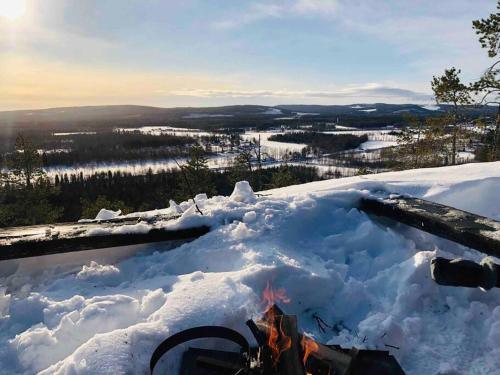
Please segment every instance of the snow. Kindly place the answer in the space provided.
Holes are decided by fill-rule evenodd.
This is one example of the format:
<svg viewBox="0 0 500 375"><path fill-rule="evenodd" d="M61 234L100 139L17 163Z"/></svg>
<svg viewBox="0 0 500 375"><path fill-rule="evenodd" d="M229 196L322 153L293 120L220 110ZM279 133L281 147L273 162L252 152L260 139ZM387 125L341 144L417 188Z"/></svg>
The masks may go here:
<svg viewBox="0 0 500 375"><path fill-rule="evenodd" d="M344 126L340 125L335 125L335 129L344 130L358 130L357 128L353 127Z"/></svg>
<svg viewBox="0 0 500 375"><path fill-rule="evenodd" d="M104 208L102 208L97 215L95 219L96 220L108 220L113 219L121 215L121 210L116 211L108 210Z"/></svg>
<svg viewBox="0 0 500 375"><path fill-rule="evenodd" d="M243 139L248 141L253 140L258 141L260 135L260 140L262 151L272 155L273 156L276 154L282 153L290 151L294 151L301 152L302 148L307 147L307 144L292 143L288 143L268 140L271 136L278 134L283 134L283 132L273 131L266 132L245 132L242 136Z"/></svg>
<svg viewBox="0 0 500 375"><path fill-rule="evenodd" d="M294 112L297 117L312 116L319 116L320 114L321 113L313 112Z"/></svg>
<svg viewBox="0 0 500 375"><path fill-rule="evenodd" d="M143 126L138 128L115 128L114 131L119 133L136 132L143 134L154 135L166 135L183 136L196 137L209 136L214 133L203 131L197 129L183 128L167 126ZM216 115L194 114L187 118L189 118L217 117L232 117L232 115Z"/></svg>
<svg viewBox="0 0 500 375"><path fill-rule="evenodd" d="M469 373L494 374L500 367L500 291L445 287L435 284L430 277L429 264L433 256L461 257L477 260L483 258L479 253L413 229L376 222L353 207L365 195L409 194L500 219L500 200L496 199L500 180L500 162L395 172L316 182L262 192L257 197L246 182L238 182L231 197L194 197L205 215L197 214L192 202L169 205L184 212L169 225L180 227L205 224L212 227L210 233L170 251L165 251L162 244L148 244L149 251L112 264L89 260L75 269L63 269L37 277L17 273L1 278L0 303L0 374L105 374L148 373L150 356L158 344L169 335L192 326L216 324L236 329L250 340L251 335L244 321L262 314L261 294L268 281L276 288L284 288L291 302L281 306L288 314L297 314L300 329L322 342L392 351L408 374ZM163 359L155 373L175 373L180 352L175 350ZM315 313L335 328L321 333L313 317ZM219 345L218 341L208 341L207 346Z"/></svg>
<svg viewBox="0 0 500 375"><path fill-rule="evenodd" d="M269 115L279 115L284 113L278 108L274 108L270 107L271 108L268 108L260 114Z"/></svg>
<svg viewBox="0 0 500 375"><path fill-rule="evenodd" d="M53 133L54 136L61 136L78 135L95 135L98 133L94 131L81 131L79 132L61 132Z"/></svg>
<svg viewBox="0 0 500 375"><path fill-rule="evenodd" d="M241 181L236 183L234 190L230 197L231 200L238 202L252 203L255 202L256 197L250 185L247 181Z"/></svg>
<svg viewBox="0 0 500 375"><path fill-rule="evenodd" d="M370 113L370 112L374 112L378 110L375 108L371 108L373 109L362 109L359 111Z"/></svg>
<svg viewBox="0 0 500 375"><path fill-rule="evenodd" d="M386 141L374 140L372 141L367 141L361 144L358 148L360 150L373 150L385 148L395 146L397 145L397 141Z"/></svg>
<svg viewBox="0 0 500 375"><path fill-rule="evenodd" d="M119 284L121 279L121 275L120 270L116 267L112 265L101 265L94 261L91 261L89 266L83 264L82 270L76 274L76 279L81 280L87 281L87 282L108 285Z"/></svg>
<svg viewBox="0 0 500 375"><path fill-rule="evenodd" d="M428 104L430 105L426 105L420 106L423 108L431 111L435 111L440 110L440 106L436 105Z"/></svg>
<svg viewBox="0 0 500 375"><path fill-rule="evenodd" d="M233 115L229 114L216 114L198 113L195 113L191 114L183 116L183 118L190 119L209 118L219 118L234 117Z"/></svg>
<svg viewBox="0 0 500 375"><path fill-rule="evenodd" d="M176 159L167 159L147 160L135 161L113 162L86 163L67 166L62 165L58 166L52 166L44 168L46 173L49 178L55 178L56 175L73 174L78 174L82 173L85 177L90 176L96 173L107 173L110 171L114 173L119 171L134 174L132 175L146 174L150 169L154 173L159 173L166 170L178 168L177 162L181 165L185 164L188 160L184 157L180 157ZM217 168L226 167L231 165L235 156L234 154L221 154L208 157L208 166L211 168Z"/></svg>

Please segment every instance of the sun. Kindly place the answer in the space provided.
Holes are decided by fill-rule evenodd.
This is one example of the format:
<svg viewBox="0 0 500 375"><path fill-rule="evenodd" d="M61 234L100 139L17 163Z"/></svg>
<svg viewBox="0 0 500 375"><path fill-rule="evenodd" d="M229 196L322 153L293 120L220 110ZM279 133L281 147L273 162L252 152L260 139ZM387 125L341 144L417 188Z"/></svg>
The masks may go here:
<svg viewBox="0 0 500 375"><path fill-rule="evenodd" d="M23 16L26 10L26 0L0 0L0 18L6 18L10 20L15 20Z"/></svg>

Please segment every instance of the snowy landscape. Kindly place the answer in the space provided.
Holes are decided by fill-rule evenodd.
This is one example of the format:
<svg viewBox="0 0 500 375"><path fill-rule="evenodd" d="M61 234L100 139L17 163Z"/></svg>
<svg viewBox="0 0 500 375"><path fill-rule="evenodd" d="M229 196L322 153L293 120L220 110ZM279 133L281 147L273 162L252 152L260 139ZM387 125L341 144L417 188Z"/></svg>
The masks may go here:
<svg viewBox="0 0 500 375"><path fill-rule="evenodd" d="M0 0L0 351L0 375L500 375L500 0L351 1L347 0L132 1Z"/></svg>
<svg viewBox="0 0 500 375"><path fill-rule="evenodd" d="M245 321L262 313L261 294L268 281L277 288L284 288L291 302L282 306L289 313L299 315L300 329L321 342L366 348L390 350L408 374L492 374L500 368L498 343L500 339L500 292L438 286L430 277L429 261L437 255L479 260L479 253L420 231L397 225L386 226L356 209L359 198L370 195L386 196L392 193L409 194L500 220L500 204L496 197L500 180L500 162L377 174L298 185L254 194L246 182L239 182L230 197L216 196L209 199L201 195L195 198L205 215L199 216L190 202L181 202L182 216L171 225L183 227L206 224L213 228L207 235L173 250L163 252L161 243L149 245L130 258L114 264L91 261L67 268L47 266L41 274L2 269L0 361L2 365L1 373L81 374L112 373L147 373L150 356L158 343L173 333L193 326L217 324L233 328L251 339ZM161 371L170 371L179 365L178 350L160 363ZM313 318L316 314L334 328L321 333ZM176 210L175 204L164 211Z"/></svg>

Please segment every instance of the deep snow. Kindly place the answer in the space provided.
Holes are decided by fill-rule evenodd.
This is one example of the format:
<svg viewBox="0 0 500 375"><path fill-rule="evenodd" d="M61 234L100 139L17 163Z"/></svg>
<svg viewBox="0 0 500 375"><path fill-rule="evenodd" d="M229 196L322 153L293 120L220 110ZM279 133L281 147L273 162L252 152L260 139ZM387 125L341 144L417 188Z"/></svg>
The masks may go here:
<svg viewBox="0 0 500 375"><path fill-rule="evenodd" d="M251 338L244 321L261 313L260 295L269 280L276 287L284 287L291 302L281 307L288 313L298 315L301 329L323 342L391 350L409 374L499 374L500 361L500 292L437 286L430 278L429 261L434 255L461 256L477 260L482 257L479 253L423 233L397 225L389 228L354 208L360 196L371 194L406 193L500 219L500 162L388 173L317 182L268 191L256 197L246 183L239 183L231 197L207 198L200 194L196 200L206 216L200 217L190 203L174 204L164 211L185 212L173 225L188 226L203 223L213 225L213 230L205 236L164 253L160 244L148 245L157 252L137 255L116 264L101 264L89 261L75 268L52 270L34 283L30 276L16 274L1 280L0 301L0 373L85 374L147 374L150 356L157 344L172 333L197 325L216 324L234 328ZM321 334L313 317L314 313L334 327ZM164 369L177 366L175 352L159 365ZM387 348L387 344L401 349Z"/></svg>

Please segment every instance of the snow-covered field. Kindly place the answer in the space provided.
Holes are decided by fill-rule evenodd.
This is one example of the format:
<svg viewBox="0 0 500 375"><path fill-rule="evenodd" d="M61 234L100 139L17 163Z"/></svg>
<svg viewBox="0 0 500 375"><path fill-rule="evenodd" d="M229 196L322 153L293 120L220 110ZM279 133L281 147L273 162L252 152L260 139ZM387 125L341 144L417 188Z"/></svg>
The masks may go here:
<svg viewBox="0 0 500 375"><path fill-rule="evenodd" d="M73 174L78 174L82 173L85 177L90 176L96 173L106 173L110 171L113 173L119 171L136 175L142 175L147 173L150 169L154 173L159 173L164 170L179 168L177 164L182 165L188 161L184 156L174 159L145 160L139 161L111 162L87 163L79 165L65 166L55 166L45 167L44 170L49 178L55 178L56 175ZM236 155L227 153L208 157L208 164L209 168L223 168L231 166Z"/></svg>
<svg viewBox="0 0 500 375"><path fill-rule="evenodd" d="M294 151L299 152L305 147L307 147L307 144L291 143L273 141L267 140L272 136L278 134L283 134L283 132L277 131L255 132L250 132L248 131L241 135L244 140L248 140L250 141L254 140L258 141L260 135L260 140L262 151L273 155L290 151Z"/></svg>
<svg viewBox="0 0 500 375"><path fill-rule="evenodd" d="M145 126L137 128L118 128L114 129L115 132L124 133L136 132L138 133L157 136L162 135L184 136L195 137L210 136L215 134L210 132L202 131L198 129L181 128L168 126ZM206 117L206 115L198 115L194 114L195 118ZM207 115L210 117L220 117L220 115ZM225 114L221 116L226 117ZM231 117L230 115L227 116Z"/></svg>
<svg viewBox="0 0 500 375"><path fill-rule="evenodd" d="M374 150L395 146L397 145L397 141L392 141L370 140L361 144L358 148L360 150Z"/></svg>
<svg viewBox="0 0 500 375"><path fill-rule="evenodd" d="M435 284L430 277L429 262L434 255L480 259L479 253L412 229L376 223L354 207L360 197L369 194L406 193L500 219L500 162L388 173L317 182L268 191L258 198L241 182L231 197L198 198L198 203L206 216L200 217L189 203L180 204L186 213L173 225L182 226L209 224L214 228L207 235L171 251L161 252L162 244L149 245L149 254L133 256L116 264L85 263L73 268L47 269L42 276L15 274L1 279L0 300L0 373L85 374L147 374L150 354L164 337L184 329L199 325L215 324L235 328L250 339L251 335L243 322L262 313L260 297L268 281L276 288L284 287L291 302L281 307L288 313L298 315L300 328L323 342L391 350L409 374L498 374L500 366L500 291L445 287ZM178 366L178 352L172 352L159 366L157 374ZM312 314L316 314L335 329L320 333Z"/></svg>

